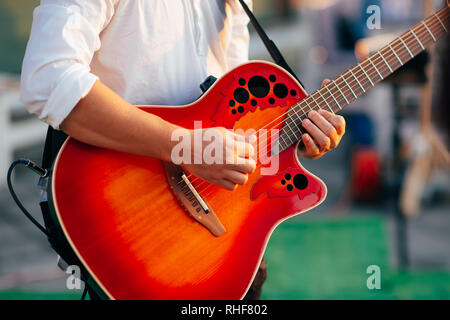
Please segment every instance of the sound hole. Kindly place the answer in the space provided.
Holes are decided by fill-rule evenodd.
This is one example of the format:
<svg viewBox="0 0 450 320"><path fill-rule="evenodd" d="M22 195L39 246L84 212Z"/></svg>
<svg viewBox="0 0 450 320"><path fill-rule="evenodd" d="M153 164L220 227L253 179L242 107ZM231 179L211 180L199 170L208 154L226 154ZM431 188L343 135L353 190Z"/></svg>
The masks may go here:
<svg viewBox="0 0 450 320"><path fill-rule="evenodd" d="M305 175L301 174L298 174L294 176L293 183L296 188L300 190L304 190L308 185L308 180Z"/></svg>
<svg viewBox="0 0 450 320"><path fill-rule="evenodd" d="M261 98L266 97L270 90L270 85L268 81L264 77L260 76L254 76L249 80L248 85L248 87L252 95L258 98Z"/></svg>
<svg viewBox="0 0 450 320"><path fill-rule="evenodd" d="M280 98L281 99L285 98L288 94L289 91L288 90L287 86L282 83L279 83L275 84L273 91L276 97Z"/></svg>
<svg viewBox="0 0 450 320"><path fill-rule="evenodd" d="M243 88L236 88L234 92L234 97L236 101L242 104L246 103L249 99L249 94L247 90Z"/></svg>

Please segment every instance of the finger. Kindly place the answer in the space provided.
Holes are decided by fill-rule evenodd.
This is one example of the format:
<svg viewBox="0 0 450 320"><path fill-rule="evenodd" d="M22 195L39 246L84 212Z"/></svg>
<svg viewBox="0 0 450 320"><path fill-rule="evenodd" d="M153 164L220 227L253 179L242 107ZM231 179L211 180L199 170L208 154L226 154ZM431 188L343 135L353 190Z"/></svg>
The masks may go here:
<svg viewBox="0 0 450 320"><path fill-rule="evenodd" d="M320 110L319 113L333 125L336 130L338 135L342 136L345 132L346 123L344 117L332 113L325 110Z"/></svg>
<svg viewBox="0 0 450 320"><path fill-rule="evenodd" d="M216 184L219 185L221 187L232 191L236 189L237 185L226 179L222 179Z"/></svg>
<svg viewBox="0 0 450 320"><path fill-rule="evenodd" d="M319 148L309 134L303 134L302 136L302 140L307 154L312 157L316 156L320 154L320 152Z"/></svg>
<svg viewBox="0 0 450 320"><path fill-rule="evenodd" d="M230 164L226 167L229 169L240 172L245 174L254 172L256 168L256 161L250 158L251 159L242 159L241 157L240 161L232 164Z"/></svg>
<svg viewBox="0 0 450 320"><path fill-rule="evenodd" d="M257 139L257 138L256 134L249 134L251 135L246 135L245 137L245 141L250 144L254 145L256 143Z"/></svg>
<svg viewBox="0 0 450 320"><path fill-rule="evenodd" d="M323 87L327 85L327 84L331 82L331 80L329 79L324 79L322 83L322 86L320 87Z"/></svg>
<svg viewBox="0 0 450 320"><path fill-rule="evenodd" d="M253 145L249 143L245 142L243 142L235 141L235 152L236 156L240 157L249 158L253 158L255 154L255 149Z"/></svg>
<svg viewBox="0 0 450 320"><path fill-rule="evenodd" d="M336 130L334 126L325 118L319 113L314 111L311 111L308 115L309 117L314 123L330 140L330 148L335 148L338 142L339 142L339 138Z"/></svg>
<svg viewBox="0 0 450 320"><path fill-rule="evenodd" d="M232 170L225 170L224 173L224 178L235 184L237 184L242 185L246 183L248 179L248 175L241 172L236 171Z"/></svg>
<svg viewBox="0 0 450 320"><path fill-rule="evenodd" d="M239 141L251 143L257 139L256 134L253 133L249 134L241 134L234 132L234 137L236 141Z"/></svg>
<svg viewBox="0 0 450 320"><path fill-rule="evenodd" d="M329 138L310 120L307 119L303 120L302 125L309 133L319 148L320 151L327 151L330 147L331 142Z"/></svg>

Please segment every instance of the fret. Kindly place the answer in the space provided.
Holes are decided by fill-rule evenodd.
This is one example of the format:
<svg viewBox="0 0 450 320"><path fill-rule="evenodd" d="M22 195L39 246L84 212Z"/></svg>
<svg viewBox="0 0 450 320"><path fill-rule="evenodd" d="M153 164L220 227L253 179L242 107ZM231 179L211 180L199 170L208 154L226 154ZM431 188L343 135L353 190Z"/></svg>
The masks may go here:
<svg viewBox="0 0 450 320"><path fill-rule="evenodd" d="M329 93L336 103L336 105L340 108L338 109L342 110L342 108L338 101L337 100L329 89L328 86L325 86L325 87Z"/></svg>
<svg viewBox="0 0 450 320"><path fill-rule="evenodd" d="M379 76L380 76L381 80L384 80L384 78L375 65L370 59L370 57L368 57L368 61L372 64Z"/></svg>
<svg viewBox="0 0 450 320"><path fill-rule="evenodd" d="M299 107L299 104L294 104L296 105L292 106L291 110L294 112L295 116L297 119L301 119L301 118L297 112L297 108ZM299 130L300 132L302 131L300 130ZM295 119L294 122L295 124Z"/></svg>
<svg viewBox="0 0 450 320"><path fill-rule="evenodd" d="M289 140L289 143L291 143L287 145L293 144L297 141L291 139L291 135L285 131L285 137L286 135ZM293 131L291 130L293 129L289 128L291 132Z"/></svg>
<svg viewBox="0 0 450 320"><path fill-rule="evenodd" d="M298 103L298 107L300 107L300 109L303 113L303 114L307 119L307 114L305 112L305 107L303 107L299 104ZM304 101L306 104L306 100L304 99L303 98L302 102ZM297 115L297 112L296 113Z"/></svg>
<svg viewBox="0 0 450 320"><path fill-rule="evenodd" d="M315 106L318 106L320 110L320 106L319 103L315 100L314 95L314 93L310 95L310 96L315 104L317 105ZM317 110L315 108L312 110Z"/></svg>
<svg viewBox="0 0 450 320"><path fill-rule="evenodd" d="M295 130L292 129L289 123L288 126L291 131L294 135L297 140L299 140L299 139L296 134ZM287 114L289 118L291 121L292 122L293 122L295 127L293 128L297 128L296 127L295 121L292 118L289 112Z"/></svg>
<svg viewBox="0 0 450 320"><path fill-rule="evenodd" d="M296 108L299 107L303 112L304 117L307 118L307 116L303 110L302 109L300 105L301 104L297 104L290 110L294 110L293 111L295 115L295 119L293 121L295 128L300 134L300 139L303 134L303 131L301 125L302 120L302 116L300 116L297 112ZM296 120L299 120L300 123L298 124L297 125ZM296 137L297 139L297 136Z"/></svg>
<svg viewBox="0 0 450 320"><path fill-rule="evenodd" d="M392 69L384 57L379 50L378 53L381 57L384 62L387 66L390 72L393 73L393 70Z"/></svg>
<svg viewBox="0 0 450 320"><path fill-rule="evenodd" d="M414 59L414 56L410 50L409 48L401 37L399 38L403 45L404 45L408 52L412 59L413 57Z"/></svg>
<svg viewBox="0 0 450 320"><path fill-rule="evenodd" d="M334 113L333 109L331 108L328 102L323 96L320 91L319 89L318 92L321 97L325 102L331 112Z"/></svg>
<svg viewBox="0 0 450 320"><path fill-rule="evenodd" d="M333 83L338 90L344 98L347 104L349 104L349 102L346 97L343 93L339 86L337 85L335 81L333 81Z"/></svg>
<svg viewBox="0 0 450 320"><path fill-rule="evenodd" d="M356 99L357 97L357 96L346 80L343 74L341 77L349 88L352 93L353 94Z"/></svg>
<svg viewBox="0 0 450 320"><path fill-rule="evenodd" d="M389 46L392 52L393 52L400 64L402 66L404 65L402 61L396 52L389 43Z"/></svg>
<svg viewBox="0 0 450 320"><path fill-rule="evenodd" d="M425 22L426 21L422 21L423 26L424 25L428 32L431 36L434 42L436 42L436 39L431 31Z"/></svg>
<svg viewBox="0 0 450 320"><path fill-rule="evenodd" d="M419 39L415 33L413 29L411 29L411 31L413 35L416 39L420 46L421 46L422 50L425 50L425 48L422 43Z"/></svg>
<svg viewBox="0 0 450 320"><path fill-rule="evenodd" d="M290 145L288 144L287 144L282 133L281 135L280 133L279 138L279 145L281 145L281 150L278 150L281 152L285 150ZM281 138L284 141L280 142Z"/></svg>
<svg viewBox="0 0 450 320"><path fill-rule="evenodd" d="M356 80L359 85L364 93L366 92L366 91L362 85L361 84L359 80L354 74L351 69L349 70L351 74Z"/></svg>
<svg viewBox="0 0 450 320"><path fill-rule="evenodd" d="M445 31L448 32L447 28L445 26L442 22L438 15L436 14L433 15L437 18L437 19Z"/></svg>
<svg viewBox="0 0 450 320"><path fill-rule="evenodd" d="M313 110L313 108L311 108L311 107L307 101L307 98L311 96L309 96L303 99L303 102L304 100L307 106L308 106L309 110Z"/></svg>
<svg viewBox="0 0 450 320"><path fill-rule="evenodd" d="M292 144L296 142L294 141L292 141L292 140L289 133L285 132L287 131L285 130L284 129L288 127L284 126L283 131L282 133L284 132L285 134L283 135L288 137L286 138L288 138L290 143ZM290 131L292 131L292 130L288 124L286 125L288 126ZM286 121L285 124L287 123Z"/></svg>
<svg viewBox="0 0 450 320"><path fill-rule="evenodd" d="M359 66L364 73L366 77L367 77L369 81L373 88L374 84L371 79L368 75L365 70L362 66L362 64L359 64Z"/></svg>

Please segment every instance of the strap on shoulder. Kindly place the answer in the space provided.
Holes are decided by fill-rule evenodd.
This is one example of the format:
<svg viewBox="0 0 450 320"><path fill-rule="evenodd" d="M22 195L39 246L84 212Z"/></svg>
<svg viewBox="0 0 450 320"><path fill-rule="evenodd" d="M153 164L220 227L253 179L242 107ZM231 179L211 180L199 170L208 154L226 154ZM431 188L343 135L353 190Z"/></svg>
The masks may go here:
<svg viewBox="0 0 450 320"><path fill-rule="evenodd" d="M250 20L250 21L267 49L272 58L275 63L283 68L287 71L303 86L303 85L293 70L289 66L281 53L278 48L273 41L269 38L264 30L261 26L252 12L244 1L245 0L239 0L239 1Z"/></svg>

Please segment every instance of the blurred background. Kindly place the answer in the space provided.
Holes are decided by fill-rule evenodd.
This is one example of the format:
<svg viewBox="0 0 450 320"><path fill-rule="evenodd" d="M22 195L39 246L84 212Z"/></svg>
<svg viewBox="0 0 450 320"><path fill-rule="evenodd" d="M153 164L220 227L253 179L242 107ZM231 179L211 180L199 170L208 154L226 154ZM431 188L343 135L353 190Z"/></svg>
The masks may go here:
<svg viewBox="0 0 450 320"><path fill-rule="evenodd" d="M263 291L263 299L450 299L450 177L449 136L450 42L448 36L435 46L415 59L404 68L348 107L343 113L347 121L347 132L339 148L314 161L303 160L302 164L310 171L320 177L328 186L328 197L322 205L279 226L273 234L266 252L268 278ZM9 195L5 179L8 166L17 157L30 158L40 163L47 126L29 115L19 101L19 80L22 61L31 26L33 10L40 2L32 0L0 0L0 299L79 299L83 291L66 289L67 275L56 266L57 256L41 233L23 216ZM316 90L324 78L333 79L357 63L359 58L380 48L428 15L443 7L445 0L253 0L256 15L303 83L307 92ZM18 167L13 183L26 208L40 221L39 194L36 175ZM271 60L260 40L251 27L250 59ZM373 13L366 10L371 4L380 7L380 29L369 29L366 22ZM381 285L380 289L369 289L366 282L373 273L369 266L379 266Z"/></svg>

